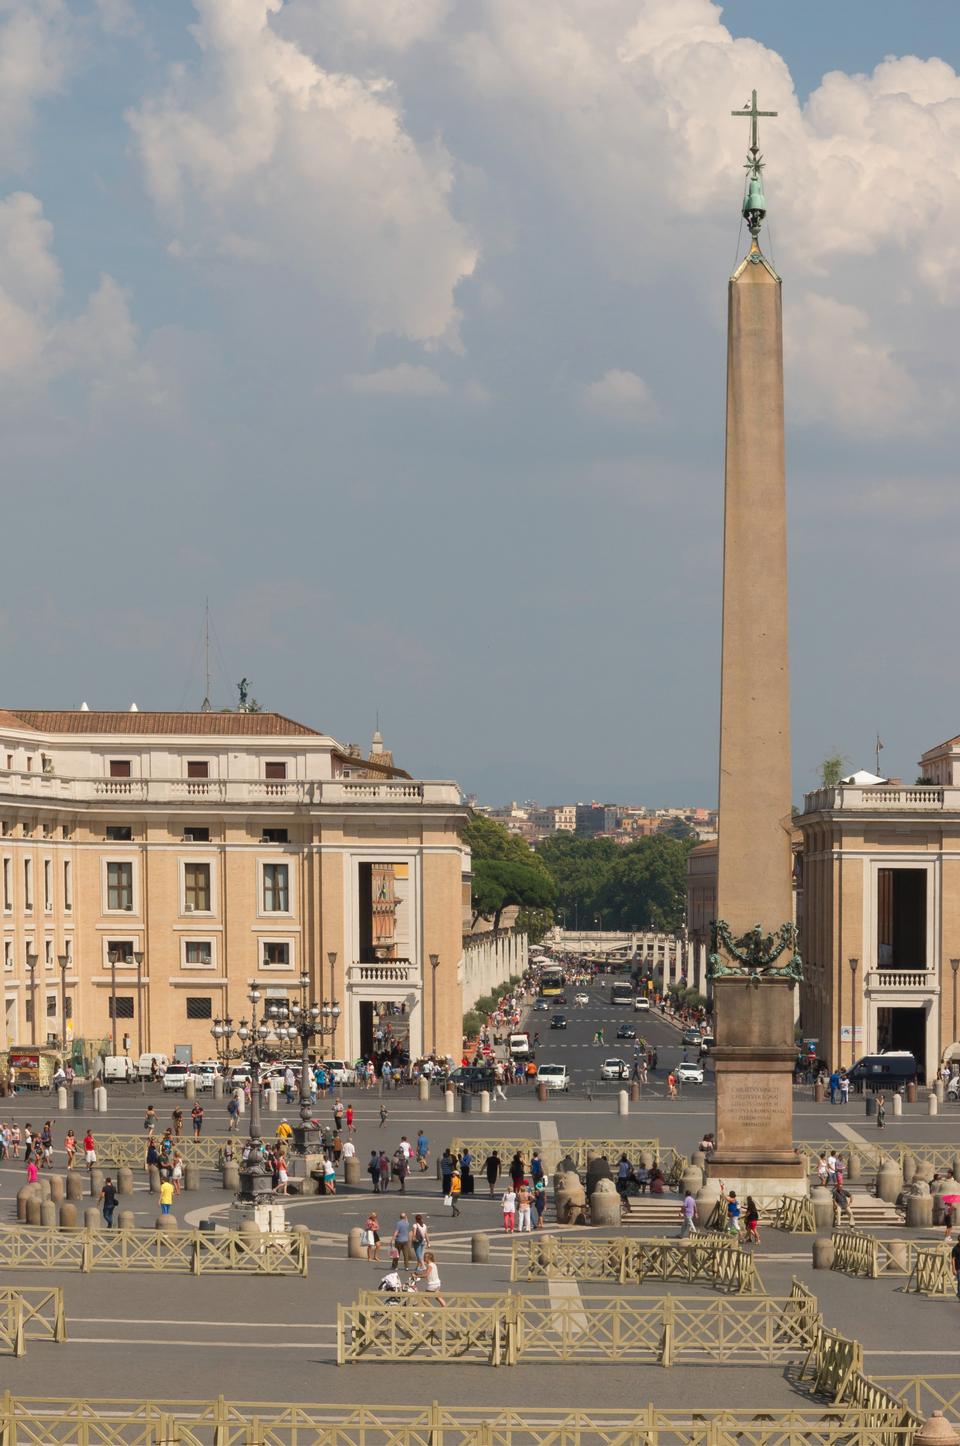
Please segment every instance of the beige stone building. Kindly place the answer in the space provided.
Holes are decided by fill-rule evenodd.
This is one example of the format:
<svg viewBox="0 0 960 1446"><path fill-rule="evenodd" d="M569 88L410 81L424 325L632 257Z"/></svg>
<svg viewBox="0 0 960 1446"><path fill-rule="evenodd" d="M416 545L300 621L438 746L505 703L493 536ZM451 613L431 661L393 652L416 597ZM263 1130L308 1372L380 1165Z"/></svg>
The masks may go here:
<svg viewBox="0 0 960 1446"><path fill-rule="evenodd" d="M132 1054L190 1046L196 1059L213 1055L212 1020L247 1014L247 981L256 977L266 996L292 993L303 970L317 1001L337 999L343 1012L326 1054L352 1059L369 1051L378 1027L407 1038L414 1056L433 1048L459 1056L463 1007L462 893L470 862L458 835L467 815L456 783L416 781L393 766L378 737L366 761L331 737L274 713L0 710L0 883L4 1008L0 1013L0 1046L89 1041Z"/></svg>
<svg viewBox="0 0 960 1446"><path fill-rule="evenodd" d="M911 787L865 775L808 794L798 823L802 834L802 945L806 980L802 988L801 1015L804 1035L819 1040L819 1052L833 1065L847 1065L865 1054L884 1049L910 1050L917 1056L921 1075L932 1080L942 1059L959 1056L960 953L960 737L925 752L920 763L921 776L930 782Z"/></svg>

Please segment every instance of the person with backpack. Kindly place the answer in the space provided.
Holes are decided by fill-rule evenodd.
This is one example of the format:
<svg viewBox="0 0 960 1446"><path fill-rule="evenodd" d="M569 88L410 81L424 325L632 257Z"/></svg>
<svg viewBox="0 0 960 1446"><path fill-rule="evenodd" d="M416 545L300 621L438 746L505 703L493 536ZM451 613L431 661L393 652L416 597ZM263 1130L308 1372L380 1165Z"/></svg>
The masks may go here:
<svg viewBox="0 0 960 1446"><path fill-rule="evenodd" d="M741 1208L735 1192L730 1190L727 1199L726 1209L727 1219L727 1233L738 1237L740 1229Z"/></svg>

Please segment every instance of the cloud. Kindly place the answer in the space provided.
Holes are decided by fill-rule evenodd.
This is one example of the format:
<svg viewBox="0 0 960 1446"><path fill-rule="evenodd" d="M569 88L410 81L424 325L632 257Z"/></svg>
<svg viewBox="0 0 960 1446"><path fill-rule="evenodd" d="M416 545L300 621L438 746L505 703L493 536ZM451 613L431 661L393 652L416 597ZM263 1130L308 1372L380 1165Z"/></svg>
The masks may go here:
<svg viewBox="0 0 960 1446"><path fill-rule="evenodd" d="M641 377L628 370L610 369L600 378L584 387L582 396L585 409L595 416L609 420L639 425L644 425L654 420L657 414L656 402L648 385Z"/></svg>
<svg viewBox="0 0 960 1446"><path fill-rule="evenodd" d="M364 374L352 374L345 379L349 390L362 395L377 396L396 396L433 397L445 395L451 390L448 385L438 373L426 366L403 363L396 366Z"/></svg>
<svg viewBox="0 0 960 1446"><path fill-rule="evenodd" d="M317 45L403 52L415 45L436 36L453 8L453 0L325 0L319 7L308 0L307 4L291 4L283 13L288 32Z"/></svg>
<svg viewBox="0 0 960 1446"><path fill-rule="evenodd" d="M198 19L192 31L200 52L195 65L172 68L166 89L129 114L149 191L182 254L198 260L256 267L269 282L293 275L304 294L348 305L367 334L395 333L424 343L457 345L459 315L454 295L460 282L475 270L477 250L452 209L455 164L438 140L417 144L405 129L397 98L385 79L324 70L298 43L282 38L273 24L282 0L194 0Z"/></svg>
<svg viewBox="0 0 960 1446"><path fill-rule="evenodd" d="M0 159L15 164L21 160L21 148L31 126L38 103L60 91L66 73L73 29L71 17L62 0L0 0Z"/></svg>

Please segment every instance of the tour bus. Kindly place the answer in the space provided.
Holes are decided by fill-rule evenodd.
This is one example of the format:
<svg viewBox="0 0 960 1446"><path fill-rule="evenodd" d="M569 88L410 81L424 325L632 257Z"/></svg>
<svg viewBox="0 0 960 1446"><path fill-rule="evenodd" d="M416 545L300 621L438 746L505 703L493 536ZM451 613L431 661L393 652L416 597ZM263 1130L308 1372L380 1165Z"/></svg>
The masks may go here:
<svg viewBox="0 0 960 1446"><path fill-rule="evenodd" d="M632 1006L634 1002L635 992L631 982L615 982L611 987L611 1005L617 1005Z"/></svg>
<svg viewBox="0 0 960 1446"><path fill-rule="evenodd" d="M563 970L552 965L550 968L544 969L540 976L539 983L539 993L542 997L553 996L560 996L563 992L565 983Z"/></svg>

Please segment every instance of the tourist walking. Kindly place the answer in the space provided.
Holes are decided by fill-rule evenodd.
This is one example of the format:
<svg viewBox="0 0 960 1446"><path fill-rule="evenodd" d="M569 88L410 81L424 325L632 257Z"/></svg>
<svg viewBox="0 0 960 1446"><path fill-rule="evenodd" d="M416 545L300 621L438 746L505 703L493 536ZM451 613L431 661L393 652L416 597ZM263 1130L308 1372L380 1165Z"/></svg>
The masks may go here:
<svg viewBox="0 0 960 1446"><path fill-rule="evenodd" d="M366 1246L368 1261L378 1262L380 1258L380 1235L378 1213L372 1209L367 1217L360 1242Z"/></svg>
<svg viewBox="0 0 960 1446"><path fill-rule="evenodd" d="M878 1129L884 1128L885 1120L885 1098L882 1092L877 1094L876 1100L877 1114L877 1125Z"/></svg>
<svg viewBox="0 0 960 1446"><path fill-rule="evenodd" d="M168 1179L161 1182L159 1193L159 1198L161 1215L168 1215L171 1213L174 1197L174 1188L171 1181Z"/></svg>
<svg viewBox="0 0 960 1446"><path fill-rule="evenodd" d="M746 1199L745 1214L745 1221L747 1233L746 1237L747 1243L759 1246L760 1242L759 1231L759 1210L752 1196L748 1195Z"/></svg>
<svg viewBox="0 0 960 1446"><path fill-rule="evenodd" d="M195 1141L201 1138L204 1114L204 1110L202 1104L196 1100L191 1110L191 1117L193 1125L193 1134Z"/></svg>
<svg viewBox="0 0 960 1446"><path fill-rule="evenodd" d="M422 1265L424 1260L424 1254L429 1244L429 1233L422 1214L416 1213L412 1233L413 1248L418 1265Z"/></svg>
<svg viewBox="0 0 960 1446"><path fill-rule="evenodd" d="M517 1233L532 1232L531 1216L532 1194L527 1184L522 1184L517 1194Z"/></svg>
<svg viewBox="0 0 960 1446"><path fill-rule="evenodd" d="M446 1307L446 1302L441 1293L441 1282L433 1251L426 1251L423 1258L418 1274L423 1276L425 1293L435 1296L440 1306Z"/></svg>
<svg viewBox="0 0 960 1446"><path fill-rule="evenodd" d="M685 1193L684 1199L680 1208L681 1220L680 1239L687 1238L697 1233L696 1222L698 1213L696 1200L691 1190L688 1188Z"/></svg>
<svg viewBox="0 0 960 1446"><path fill-rule="evenodd" d="M459 1202L462 1192L462 1176L459 1166L455 1166L450 1181L450 1190L451 1216L456 1217L460 1216L462 1212L459 1208Z"/></svg>
<svg viewBox="0 0 960 1446"><path fill-rule="evenodd" d="M380 1154L379 1149L375 1148L371 1150L370 1160L367 1167L367 1171L371 1178L373 1193L380 1193Z"/></svg>
<svg viewBox="0 0 960 1446"><path fill-rule="evenodd" d="M411 1227L407 1214L403 1211L398 1220L392 1238L393 1246L403 1258L405 1266L409 1267L412 1253L411 1238Z"/></svg>
<svg viewBox="0 0 960 1446"><path fill-rule="evenodd" d="M501 1162L498 1152L495 1148L487 1157L484 1164L484 1171L489 1187L489 1195L492 1200L501 1172Z"/></svg>
<svg viewBox="0 0 960 1446"><path fill-rule="evenodd" d="M107 1176L99 1194L99 1201L106 1227L112 1229L114 1212L117 1204L117 1192L111 1176Z"/></svg>
<svg viewBox="0 0 960 1446"><path fill-rule="evenodd" d="M501 1199L501 1206L503 1217L504 1230L508 1233L513 1233L515 1228L517 1195L513 1187L508 1187L504 1192Z"/></svg>

